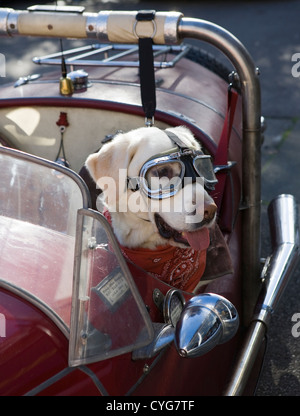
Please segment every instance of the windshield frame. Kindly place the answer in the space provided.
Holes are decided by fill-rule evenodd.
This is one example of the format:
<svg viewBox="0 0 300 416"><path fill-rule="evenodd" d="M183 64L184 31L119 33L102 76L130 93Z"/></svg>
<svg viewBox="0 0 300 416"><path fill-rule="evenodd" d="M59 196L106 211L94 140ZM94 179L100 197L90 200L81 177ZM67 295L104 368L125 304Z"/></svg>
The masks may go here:
<svg viewBox="0 0 300 416"><path fill-rule="evenodd" d="M58 172L59 173L66 176L73 181L80 192L82 197L82 208L87 209L91 206L91 198L87 186L81 177L75 172L68 168L51 161L14 149L2 146L0 146L0 155L6 156L9 158L17 159L26 162L39 165ZM22 287L13 283L13 282L2 279L0 275L0 287L16 295L30 303L40 310L54 322L65 336L69 339L70 329L58 313L51 308L44 300ZM4 215L5 219L10 217ZM12 216L11 218L15 220ZM75 256L75 249L74 254Z"/></svg>

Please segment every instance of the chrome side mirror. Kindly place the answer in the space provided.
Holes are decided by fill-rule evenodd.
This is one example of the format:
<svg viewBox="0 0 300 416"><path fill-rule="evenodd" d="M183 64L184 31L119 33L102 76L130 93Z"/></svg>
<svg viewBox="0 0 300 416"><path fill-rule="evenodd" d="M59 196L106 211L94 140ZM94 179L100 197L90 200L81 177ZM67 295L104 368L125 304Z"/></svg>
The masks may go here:
<svg viewBox="0 0 300 416"><path fill-rule="evenodd" d="M176 326L175 335L175 344L179 354L183 357L197 357L205 354L219 344L227 342L236 334L239 324L239 319L237 311L233 304L223 297L215 294L202 294L192 297L186 304L180 318Z"/></svg>

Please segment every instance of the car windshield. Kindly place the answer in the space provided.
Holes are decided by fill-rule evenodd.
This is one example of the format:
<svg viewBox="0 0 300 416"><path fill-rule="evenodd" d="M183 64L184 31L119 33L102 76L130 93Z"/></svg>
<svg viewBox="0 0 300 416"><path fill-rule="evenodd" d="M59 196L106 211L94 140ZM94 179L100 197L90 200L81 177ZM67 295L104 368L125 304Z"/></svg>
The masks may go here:
<svg viewBox="0 0 300 416"><path fill-rule="evenodd" d="M84 188L79 179L72 171L62 168L54 163L49 162L3 147L0 151L0 163L1 167L0 188L0 285L16 292L44 309L49 311L68 328L70 323L74 254L77 211L88 203Z"/></svg>
<svg viewBox="0 0 300 416"><path fill-rule="evenodd" d="M8 289L35 305L50 317L70 340L70 364L75 365L104 359L133 350L150 342L153 330L147 311L134 284L118 246L106 220L100 213L89 209L89 199L86 187L80 177L72 171L54 163L11 149L0 147L0 163L2 171L0 178L0 287Z"/></svg>

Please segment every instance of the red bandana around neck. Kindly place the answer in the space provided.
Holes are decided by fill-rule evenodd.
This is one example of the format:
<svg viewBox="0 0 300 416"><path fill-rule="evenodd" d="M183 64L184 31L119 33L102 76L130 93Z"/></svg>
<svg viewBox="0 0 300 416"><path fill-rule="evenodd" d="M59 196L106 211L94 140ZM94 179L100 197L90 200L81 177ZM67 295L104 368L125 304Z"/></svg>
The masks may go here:
<svg viewBox="0 0 300 416"><path fill-rule="evenodd" d="M159 246L154 250L143 248L130 248L120 245L121 250L125 258L166 283L176 288L186 291L192 291L197 286L204 272L206 264L206 250L198 251L190 247L186 248L177 247L169 245L163 246ZM109 213L106 209L103 214L111 224L111 218Z"/></svg>

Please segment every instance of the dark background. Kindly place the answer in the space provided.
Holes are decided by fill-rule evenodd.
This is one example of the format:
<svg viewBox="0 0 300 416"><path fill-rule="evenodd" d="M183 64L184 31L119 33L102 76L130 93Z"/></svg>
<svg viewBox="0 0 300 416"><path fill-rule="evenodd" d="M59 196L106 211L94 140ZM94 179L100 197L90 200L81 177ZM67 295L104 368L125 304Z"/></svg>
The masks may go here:
<svg viewBox="0 0 300 416"><path fill-rule="evenodd" d="M135 10L143 9L168 10L182 11L186 17L194 17L212 21L233 33L248 49L261 73L262 101L262 112L268 124L262 151L262 255L266 257L269 253L269 233L267 223L266 208L271 199L281 193L292 193L300 201L300 84L300 78L292 76L292 56L296 53L300 53L300 0L270 1L142 1L137 0L121 1L77 1L56 2L61 4L84 5L87 12L97 12L104 9ZM257 395L264 396L269 395L300 396L300 338L295 338L292 334L292 316L296 313L300 313L300 302L299 285L300 276L299 265L282 299L282 302L273 316L269 333L269 344L263 369L257 391ZM0 83L17 80L19 76L42 71L40 67L36 67L31 61L33 57L47 54L59 50L59 41L15 38L14 39L0 38L0 53L4 54L6 61L6 77L0 78ZM55 2L0 1L0 6L22 9L36 3L55 4Z"/></svg>

